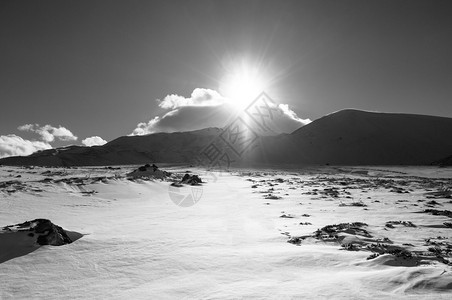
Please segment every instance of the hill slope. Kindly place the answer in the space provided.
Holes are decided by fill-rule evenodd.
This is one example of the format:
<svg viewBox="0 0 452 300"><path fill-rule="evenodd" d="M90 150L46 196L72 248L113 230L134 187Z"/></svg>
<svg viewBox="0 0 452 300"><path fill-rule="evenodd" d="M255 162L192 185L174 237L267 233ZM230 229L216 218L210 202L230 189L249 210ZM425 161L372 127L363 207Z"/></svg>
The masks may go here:
<svg viewBox="0 0 452 300"><path fill-rule="evenodd" d="M268 141L262 149L266 151L264 156L280 162L291 162L319 164L382 165L396 165L400 164L413 165L425 165L449 155L452 151L452 118L448 118L408 114L382 113L367 112L355 110L343 110L323 117L299 129L286 137L278 137Z"/></svg>

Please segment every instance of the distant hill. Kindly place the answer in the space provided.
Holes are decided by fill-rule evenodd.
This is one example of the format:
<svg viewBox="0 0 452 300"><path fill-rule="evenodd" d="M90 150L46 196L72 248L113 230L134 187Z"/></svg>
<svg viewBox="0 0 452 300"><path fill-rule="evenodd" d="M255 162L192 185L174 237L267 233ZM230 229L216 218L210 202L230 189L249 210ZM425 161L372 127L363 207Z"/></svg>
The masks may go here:
<svg viewBox="0 0 452 300"><path fill-rule="evenodd" d="M270 157L274 162L324 164L361 165L427 165L452 153L452 118L396 113L378 113L347 109L327 115L297 130L288 136L281 136L270 139L261 147L264 157Z"/></svg>
<svg viewBox="0 0 452 300"><path fill-rule="evenodd" d="M192 162L205 145L206 145L221 132L219 128L209 128L190 132L176 133L161 133L139 136L126 136L120 137L102 146L84 147L86 146L75 146L39 151L28 156L19 156L0 159L0 164L7 165L31 165L54 166L81 166L114 165L139 164L154 162L162 162L179 163Z"/></svg>
<svg viewBox="0 0 452 300"><path fill-rule="evenodd" d="M260 137L258 146L243 157L242 163L270 164L349 165L428 165L449 156L452 152L452 118L409 114L365 112L357 110L347 109L324 116L290 134ZM89 147L73 146L60 149L52 149L38 152L26 157L9 157L0 160L0 164L9 165L41 165L66 166L138 164L151 162L192 163L203 148L222 132L216 127L196 131L177 133L160 133L141 136L127 136L118 138L102 146Z"/></svg>

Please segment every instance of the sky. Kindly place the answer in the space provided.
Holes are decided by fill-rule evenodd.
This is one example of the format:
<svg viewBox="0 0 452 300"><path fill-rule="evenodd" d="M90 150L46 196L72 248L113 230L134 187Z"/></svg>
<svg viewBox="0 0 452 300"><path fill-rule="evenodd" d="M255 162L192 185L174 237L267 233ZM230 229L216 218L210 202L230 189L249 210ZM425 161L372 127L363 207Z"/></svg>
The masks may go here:
<svg viewBox="0 0 452 300"><path fill-rule="evenodd" d="M347 108L386 112L400 112L452 117L452 2L435 0L363 0L185 1L133 1L1 0L0 8L0 156L24 155L36 150L73 144L90 146L104 143L120 136L165 131L183 131L212 126L222 127L231 111L241 109L262 90L281 106L282 115L288 119L287 132L329 113Z"/></svg>

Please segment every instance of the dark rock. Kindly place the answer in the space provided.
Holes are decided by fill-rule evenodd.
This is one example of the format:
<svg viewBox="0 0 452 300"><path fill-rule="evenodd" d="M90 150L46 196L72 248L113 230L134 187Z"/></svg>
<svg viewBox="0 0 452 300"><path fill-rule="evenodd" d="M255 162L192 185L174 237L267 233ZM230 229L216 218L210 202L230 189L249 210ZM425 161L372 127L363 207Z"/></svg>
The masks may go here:
<svg viewBox="0 0 452 300"><path fill-rule="evenodd" d="M155 173L159 168L154 164L152 164L152 166L149 164L145 164L144 166L140 166L138 169L138 171L140 171L144 172L151 168L152 168Z"/></svg>
<svg viewBox="0 0 452 300"><path fill-rule="evenodd" d="M59 246L72 243L73 242L65 230L61 227L54 224L48 219L37 219L25 222L20 224L7 226L2 229L5 230L13 231L14 229L18 231L30 231L28 236L32 237L36 234L38 235L37 242L40 245L48 245Z"/></svg>
<svg viewBox="0 0 452 300"><path fill-rule="evenodd" d="M386 222L385 226L389 228L395 228L394 225L402 225L406 227L415 227L417 226L410 221L389 221L387 222Z"/></svg>
<svg viewBox="0 0 452 300"><path fill-rule="evenodd" d="M264 199L274 200L278 200L282 198L282 197L271 194L268 194L264 196Z"/></svg>
<svg viewBox="0 0 452 300"><path fill-rule="evenodd" d="M299 237L290 237L288 241L287 242L292 244L300 246L303 240L304 240L309 236L301 236Z"/></svg>
<svg viewBox="0 0 452 300"><path fill-rule="evenodd" d="M446 210L427 209L426 209L425 208L424 213L429 213L433 215L437 215L444 216L451 218L452 218L452 211Z"/></svg>
<svg viewBox="0 0 452 300"><path fill-rule="evenodd" d="M281 218L293 218L295 217L289 214L284 214L279 217Z"/></svg>
<svg viewBox="0 0 452 300"><path fill-rule="evenodd" d="M188 181L191 177L187 172L183 177L181 181L184 182Z"/></svg>
<svg viewBox="0 0 452 300"><path fill-rule="evenodd" d="M191 175L187 173L187 174L184 175L181 181L181 183L183 183L193 185L197 185L201 183L202 183L201 177L200 179L197 175Z"/></svg>
<svg viewBox="0 0 452 300"><path fill-rule="evenodd" d="M122 168L120 167L116 167L109 166L105 167L106 169L113 170L119 170Z"/></svg>

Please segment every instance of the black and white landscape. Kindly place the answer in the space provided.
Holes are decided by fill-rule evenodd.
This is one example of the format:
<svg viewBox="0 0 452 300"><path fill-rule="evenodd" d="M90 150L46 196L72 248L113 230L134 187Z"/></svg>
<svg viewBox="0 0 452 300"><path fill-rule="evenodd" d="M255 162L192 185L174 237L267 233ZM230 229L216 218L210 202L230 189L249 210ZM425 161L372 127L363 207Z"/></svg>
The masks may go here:
<svg viewBox="0 0 452 300"><path fill-rule="evenodd" d="M353 1L261 1L6 1L0 5L0 299L449 299L452 289L452 50L452 6L446 1Z"/></svg>

